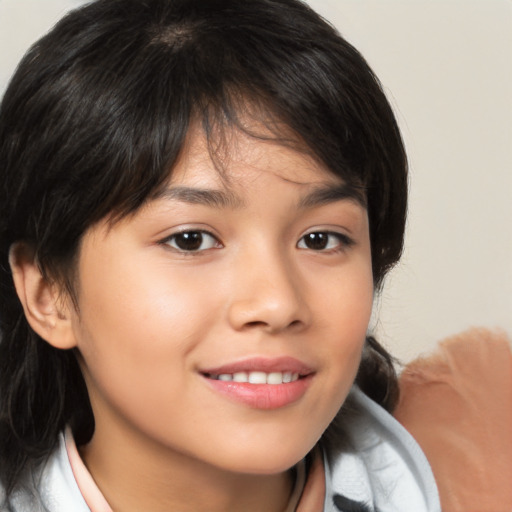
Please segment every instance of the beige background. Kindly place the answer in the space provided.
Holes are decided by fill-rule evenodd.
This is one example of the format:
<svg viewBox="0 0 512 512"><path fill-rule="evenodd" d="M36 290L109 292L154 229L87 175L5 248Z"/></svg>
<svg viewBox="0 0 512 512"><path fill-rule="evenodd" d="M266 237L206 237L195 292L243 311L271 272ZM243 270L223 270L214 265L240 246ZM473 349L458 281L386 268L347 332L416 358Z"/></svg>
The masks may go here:
<svg viewBox="0 0 512 512"><path fill-rule="evenodd" d="M402 263L392 273L376 306L374 326L381 340L398 356L406 361L419 353L429 350L439 339L476 325L502 328L512 334L512 0L308 0L312 6L335 24L343 35L363 53L382 81L399 119L411 161L411 197L406 249ZM80 0L0 0L0 94L20 57L29 44L51 26L66 9L80 4Z"/></svg>

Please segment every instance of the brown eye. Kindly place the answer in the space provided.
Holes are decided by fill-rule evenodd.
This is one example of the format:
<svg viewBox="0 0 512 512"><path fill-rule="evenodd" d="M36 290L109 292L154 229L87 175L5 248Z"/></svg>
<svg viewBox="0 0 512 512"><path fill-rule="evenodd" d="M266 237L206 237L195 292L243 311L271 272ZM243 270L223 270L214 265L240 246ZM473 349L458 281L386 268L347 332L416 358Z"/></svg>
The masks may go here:
<svg viewBox="0 0 512 512"><path fill-rule="evenodd" d="M316 232L314 233L309 233L303 237L304 244L308 249L317 250L323 250L327 247L329 240L329 235L325 233Z"/></svg>
<svg viewBox="0 0 512 512"><path fill-rule="evenodd" d="M198 252L213 248L218 247L219 243L213 235L203 231L185 231L173 235L164 242L176 250L183 252Z"/></svg>
<svg viewBox="0 0 512 512"><path fill-rule="evenodd" d="M353 241L348 237L340 233L328 232L319 232L311 232L303 236L299 241L297 247L301 249L307 249L315 251L334 251L337 249L342 249L353 245Z"/></svg>

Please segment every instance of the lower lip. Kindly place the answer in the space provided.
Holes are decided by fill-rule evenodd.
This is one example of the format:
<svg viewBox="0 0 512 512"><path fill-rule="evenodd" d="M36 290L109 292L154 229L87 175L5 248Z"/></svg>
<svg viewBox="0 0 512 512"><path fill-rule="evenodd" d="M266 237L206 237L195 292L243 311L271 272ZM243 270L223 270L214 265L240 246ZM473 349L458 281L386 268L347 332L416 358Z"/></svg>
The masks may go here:
<svg viewBox="0 0 512 512"><path fill-rule="evenodd" d="M236 402L242 403L252 408L264 410L269 410L281 408L291 404L297 401L304 395L312 380L313 375L308 375L290 383L276 384L275 385L242 383L231 381L223 381L206 378L205 379L214 390L224 395L228 398Z"/></svg>

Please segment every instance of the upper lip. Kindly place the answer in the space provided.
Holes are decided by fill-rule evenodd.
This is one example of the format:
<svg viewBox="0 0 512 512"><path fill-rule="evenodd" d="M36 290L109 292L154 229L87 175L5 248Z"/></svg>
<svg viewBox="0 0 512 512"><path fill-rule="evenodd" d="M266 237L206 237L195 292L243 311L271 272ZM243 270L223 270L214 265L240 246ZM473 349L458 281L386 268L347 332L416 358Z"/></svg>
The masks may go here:
<svg viewBox="0 0 512 512"><path fill-rule="evenodd" d="M286 356L286 357L269 358L267 357L254 357L232 362L215 367L201 369L200 372L204 374L215 375L228 374L232 374L240 372L246 372L259 371L267 373L276 372L284 372L296 373L300 375L307 375L313 373L313 369L309 366L295 358Z"/></svg>

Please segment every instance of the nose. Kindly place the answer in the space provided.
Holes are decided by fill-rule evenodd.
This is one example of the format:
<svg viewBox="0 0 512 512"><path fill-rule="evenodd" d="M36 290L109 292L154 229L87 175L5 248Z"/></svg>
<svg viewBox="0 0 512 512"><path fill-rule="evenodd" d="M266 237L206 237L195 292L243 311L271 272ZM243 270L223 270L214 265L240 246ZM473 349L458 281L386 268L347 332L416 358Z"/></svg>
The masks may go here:
<svg viewBox="0 0 512 512"><path fill-rule="evenodd" d="M234 330L260 329L271 334L278 333L288 329L299 330L304 329L310 322L311 318L310 309L306 300L305 284L301 278L299 270L290 259L275 251L268 250L249 255L240 255L233 269L233 292L228 311L229 322Z"/></svg>

